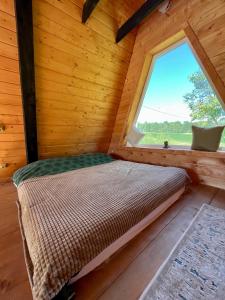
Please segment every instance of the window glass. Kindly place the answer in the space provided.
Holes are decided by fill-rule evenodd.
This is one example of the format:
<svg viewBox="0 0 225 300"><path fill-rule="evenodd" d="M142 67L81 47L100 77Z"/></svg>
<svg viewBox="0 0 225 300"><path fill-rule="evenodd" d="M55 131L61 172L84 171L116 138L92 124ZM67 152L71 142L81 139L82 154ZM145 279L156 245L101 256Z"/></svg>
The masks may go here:
<svg viewBox="0 0 225 300"><path fill-rule="evenodd" d="M136 116L135 125L144 135L138 144L147 145L163 145L166 140L170 145L190 146L192 142L192 135L191 128L192 124L203 127L210 127L225 124L225 112L215 93L190 47L186 40L173 47L162 54L154 56L138 112ZM221 141L221 147L225 147L225 131Z"/></svg>

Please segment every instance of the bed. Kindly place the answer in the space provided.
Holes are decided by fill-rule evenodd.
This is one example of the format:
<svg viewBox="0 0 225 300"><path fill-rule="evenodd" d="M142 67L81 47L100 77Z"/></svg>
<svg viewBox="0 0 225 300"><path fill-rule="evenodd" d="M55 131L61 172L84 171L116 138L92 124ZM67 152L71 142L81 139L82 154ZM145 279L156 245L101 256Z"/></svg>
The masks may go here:
<svg viewBox="0 0 225 300"><path fill-rule="evenodd" d="M14 175L13 179L18 191L19 218L24 245L25 258L30 282L34 299L54 299L71 284L88 273L100 264L147 226L179 198L184 191L185 187L189 180L185 170L171 167L162 167L117 160L105 154L98 153L78 156L70 158L50 159L33 163L17 171Z"/></svg>

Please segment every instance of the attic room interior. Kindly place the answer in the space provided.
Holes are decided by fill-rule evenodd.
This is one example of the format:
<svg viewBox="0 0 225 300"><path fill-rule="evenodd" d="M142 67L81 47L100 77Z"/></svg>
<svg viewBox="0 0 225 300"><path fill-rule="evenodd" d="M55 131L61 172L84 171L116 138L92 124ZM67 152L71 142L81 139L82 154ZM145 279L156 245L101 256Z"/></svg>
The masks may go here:
<svg viewBox="0 0 225 300"><path fill-rule="evenodd" d="M0 299L9 300L137 300L225 300L225 80L225 0L116 0L1 0L0 5Z"/></svg>

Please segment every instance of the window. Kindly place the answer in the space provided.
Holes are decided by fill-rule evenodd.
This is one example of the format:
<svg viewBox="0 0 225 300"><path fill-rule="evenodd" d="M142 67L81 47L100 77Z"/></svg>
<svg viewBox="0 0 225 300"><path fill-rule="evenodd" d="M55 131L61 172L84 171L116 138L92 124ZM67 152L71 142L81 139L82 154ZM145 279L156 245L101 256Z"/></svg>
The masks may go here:
<svg viewBox="0 0 225 300"><path fill-rule="evenodd" d="M138 145L163 145L164 141L168 141L169 145L190 146L192 142L192 133L191 128L192 124L203 127L209 127L225 124L225 112L215 92L209 82L191 48L186 38L172 47L161 53L154 56L151 65L148 76L134 122L134 125L144 134L143 138L139 141ZM225 132L221 141L221 147L225 147Z"/></svg>

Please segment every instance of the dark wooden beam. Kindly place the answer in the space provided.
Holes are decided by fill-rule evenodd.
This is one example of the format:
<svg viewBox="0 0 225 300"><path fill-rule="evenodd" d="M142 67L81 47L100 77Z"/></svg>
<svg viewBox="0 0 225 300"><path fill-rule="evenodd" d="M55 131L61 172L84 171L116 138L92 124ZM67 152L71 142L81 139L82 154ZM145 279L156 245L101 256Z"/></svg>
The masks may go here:
<svg viewBox="0 0 225 300"><path fill-rule="evenodd" d="M20 74L21 87L24 118L25 138L27 159L28 163L38 160L37 139L36 116L36 107L35 84L34 61L33 32L32 4L32 0L15 0L15 8L17 28L17 35L19 56Z"/></svg>
<svg viewBox="0 0 225 300"><path fill-rule="evenodd" d="M133 29L147 16L157 8L161 3L165 1L166 0L147 0L128 20L120 27L117 33L116 39L116 43L118 43L120 41Z"/></svg>
<svg viewBox="0 0 225 300"><path fill-rule="evenodd" d="M89 17L99 1L100 0L86 0L83 7L82 18L82 23L85 23Z"/></svg>

